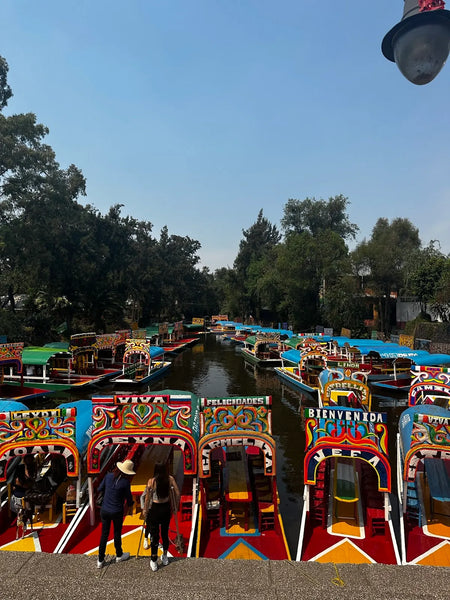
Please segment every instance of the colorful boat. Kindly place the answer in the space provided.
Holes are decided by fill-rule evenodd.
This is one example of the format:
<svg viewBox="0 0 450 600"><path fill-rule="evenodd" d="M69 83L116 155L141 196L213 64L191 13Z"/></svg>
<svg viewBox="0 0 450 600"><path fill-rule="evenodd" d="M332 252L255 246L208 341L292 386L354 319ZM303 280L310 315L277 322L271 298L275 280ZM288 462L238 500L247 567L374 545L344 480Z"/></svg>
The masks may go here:
<svg viewBox="0 0 450 600"><path fill-rule="evenodd" d="M242 357L249 363L264 367L274 367L282 364L281 353L284 349L283 341L286 337L278 331L259 331L254 335L248 336L245 340L241 352Z"/></svg>
<svg viewBox="0 0 450 600"><path fill-rule="evenodd" d="M0 345L0 399L5 400L7 399L20 401L26 403L39 397L51 395L54 391L51 385L45 385L41 383L26 380L25 367L24 368L22 358L24 343L6 343ZM62 389L69 389L68 385Z"/></svg>
<svg viewBox="0 0 450 600"><path fill-rule="evenodd" d="M271 420L271 396L256 397L201 398L199 457L199 489L200 499L198 513L197 542L195 555L199 557L237 559L290 559L280 513L276 481L276 444L272 435Z"/></svg>
<svg viewBox="0 0 450 600"><path fill-rule="evenodd" d="M319 374L319 408L334 407L348 407L370 411L371 409L371 393L367 383L367 373L349 370L342 370L325 368Z"/></svg>
<svg viewBox="0 0 450 600"><path fill-rule="evenodd" d="M102 346L104 350L107 343L111 346L118 344L121 340L118 336L113 334L100 336L93 332L88 333L73 334L70 338L69 350L72 354L71 367L71 375L92 377L93 381L97 384L104 382L111 378L120 374L121 368L117 363L109 365L99 364L99 347ZM116 346L113 350L118 350Z"/></svg>
<svg viewBox="0 0 450 600"><path fill-rule="evenodd" d="M0 412L0 482L3 482L0 515L0 550L36 552L55 552L67 532L69 514L74 516L81 507L84 490L82 465L90 435L92 420L92 404L90 400L80 400L75 402L62 404L55 409L30 410L21 403L5 401ZM32 488L25 493L24 501L34 506L32 521L26 523L24 528L22 518L10 510L10 503L16 468L20 459L28 455L33 456L37 471L37 476Z"/></svg>
<svg viewBox="0 0 450 600"><path fill-rule="evenodd" d="M37 346L24 347L22 353L22 360L24 368L24 372L20 376L16 373L11 373L4 379L10 381L23 381L23 385L30 383L38 387L45 388L52 391L64 391L73 388L84 387L97 384L101 382L103 376L95 375L91 375L74 371L72 364L72 353L69 349L67 343L55 345Z"/></svg>
<svg viewBox="0 0 450 600"><path fill-rule="evenodd" d="M414 366L411 370L411 384L408 397L408 405L413 406L421 404L435 404L450 410L450 367L423 367Z"/></svg>
<svg viewBox="0 0 450 600"><path fill-rule="evenodd" d="M146 383L163 375L171 366L170 362L164 360L164 349L158 346L151 345L146 339L134 338L127 340L123 360L122 373L109 381L115 384L141 385Z"/></svg>
<svg viewBox="0 0 450 600"><path fill-rule="evenodd" d="M443 566L450 567L450 411L440 406L429 404L420 404L410 407L403 412L399 421L397 472L400 503L402 560L404 564Z"/></svg>
<svg viewBox="0 0 450 600"><path fill-rule="evenodd" d="M328 356L325 350L319 345L316 347L306 349L302 354L297 350L290 350L281 353L282 365L274 369L278 377L288 384L292 387L301 391L305 391L314 396L318 394L319 386L319 374L327 365ZM298 363L292 367L293 353L298 359Z"/></svg>
<svg viewBox="0 0 450 600"><path fill-rule="evenodd" d="M391 514L391 469L388 458L386 414L370 412L349 407L336 406L332 408L305 408L306 452L304 462L304 492L297 560L337 563L376 563L399 564L400 560Z"/></svg>
<svg viewBox="0 0 450 600"><path fill-rule="evenodd" d="M103 334L97 334L96 337L95 344L98 354L97 353L98 366L121 369L123 362L123 356L126 344L126 340L131 338L131 329L124 329L122 330L117 330L113 333Z"/></svg>
<svg viewBox="0 0 450 600"><path fill-rule="evenodd" d="M198 398L189 392L170 390L163 390L157 394L137 395L93 396L93 429L87 452L87 462L89 501L79 519L74 521L64 545L59 548L59 552L97 555L101 529L99 510L95 503L96 491L102 476L101 472L102 456L109 451L115 450L115 460L132 459L137 471L131 482L132 493L136 500L136 507L132 515L125 516L122 540L124 550L134 555L140 554L150 556L150 551L142 548L142 524L139 499L153 473L154 464L158 461L167 462L181 492L180 510L172 516L169 532L170 541L169 556L187 556L192 551L194 534L193 513L196 497L197 453L199 425ZM112 531L107 547L107 554L115 554Z"/></svg>

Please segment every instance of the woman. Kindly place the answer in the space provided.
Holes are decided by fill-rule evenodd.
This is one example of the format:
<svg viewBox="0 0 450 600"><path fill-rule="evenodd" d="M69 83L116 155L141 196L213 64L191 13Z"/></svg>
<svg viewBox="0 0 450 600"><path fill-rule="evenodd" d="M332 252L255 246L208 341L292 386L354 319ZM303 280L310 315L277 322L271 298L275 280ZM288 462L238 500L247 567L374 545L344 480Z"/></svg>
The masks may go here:
<svg viewBox="0 0 450 600"><path fill-rule="evenodd" d="M37 468L36 463L32 454L28 454L23 457L22 461L18 466L15 474L10 507L13 512L17 513L23 505L22 504L22 499L30 492L34 485L37 475ZM26 510L33 514L34 510L33 504L27 500L25 504Z"/></svg>
<svg viewBox="0 0 450 600"><path fill-rule="evenodd" d="M126 561L130 555L128 552L123 553L121 539L125 500L130 512L133 506L133 500L131 492L131 480L133 475L135 475L134 464L130 459L123 462L118 462L114 471L107 474L99 486L98 491L104 493L100 514L102 526L97 567L102 568L105 564L105 557L106 547L111 525L113 522L114 532L114 542L116 553L116 562Z"/></svg>
<svg viewBox="0 0 450 600"><path fill-rule="evenodd" d="M161 561L164 566L168 564L167 552L169 547L169 537L168 532L172 512L178 510L179 501L180 495L179 490L174 478L168 474L168 470L166 465L162 463L155 463L154 477L150 479L147 484L147 489L146 500L144 508L145 528L144 549L149 548L148 536L150 536L151 559L150 564L152 571L156 571L158 567L157 560L157 554L160 534L162 539L163 551Z"/></svg>

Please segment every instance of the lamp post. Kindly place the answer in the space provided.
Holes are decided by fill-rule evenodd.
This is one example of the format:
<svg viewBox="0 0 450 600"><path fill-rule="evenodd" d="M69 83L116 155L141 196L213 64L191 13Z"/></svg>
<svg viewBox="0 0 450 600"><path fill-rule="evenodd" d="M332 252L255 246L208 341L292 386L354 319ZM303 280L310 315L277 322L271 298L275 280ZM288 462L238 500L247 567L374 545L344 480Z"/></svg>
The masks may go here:
<svg viewBox="0 0 450 600"><path fill-rule="evenodd" d="M399 69L408 80L417 85L424 85L433 80L442 68L449 54L450 42L450 11L444 9L445 4L444 0L404 0L404 10L402 20L387 33L382 42L382 53L389 60L396 63Z"/></svg>

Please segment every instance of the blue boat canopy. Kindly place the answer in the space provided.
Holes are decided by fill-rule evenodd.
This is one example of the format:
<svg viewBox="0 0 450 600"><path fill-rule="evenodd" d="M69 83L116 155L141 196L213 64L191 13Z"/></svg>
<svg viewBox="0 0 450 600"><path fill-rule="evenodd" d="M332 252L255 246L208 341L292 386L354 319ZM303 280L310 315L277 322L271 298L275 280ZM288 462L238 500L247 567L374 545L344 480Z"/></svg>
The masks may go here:
<svg viewBox="0 0 450 600"><path fill-rule="evenodd" d="M80 454L82 457L86 450L91 437L93 426L93 417L92 419L93 407L92 400L78 400L66 403L61 403L57 408L76 408L77 412L76 417L76 444Z"/></svg>
<svg viewBox="0 0 450 600"><path fill-rule="evenodd" d="M419 366L445 366L450 365L450 355L446 354L428 354L421 356L414 360L415 364Z"/></svg>

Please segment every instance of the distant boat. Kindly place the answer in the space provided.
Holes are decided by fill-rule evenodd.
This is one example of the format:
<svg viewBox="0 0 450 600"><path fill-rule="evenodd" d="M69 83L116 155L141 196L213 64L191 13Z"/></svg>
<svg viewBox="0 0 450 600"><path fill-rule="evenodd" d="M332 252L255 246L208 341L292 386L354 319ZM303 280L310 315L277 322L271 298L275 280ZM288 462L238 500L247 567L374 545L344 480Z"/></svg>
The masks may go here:
<svg viewBox="0 0 450 600"><path fill-rule="evenodd" d="M146 383L163 375L171 366L171 361L164 361L164 349L158 346L152 345L144 339L136 338L127 340L123 360L122 373L110 380L114 384L123 384L140 385Z"/></svg>

